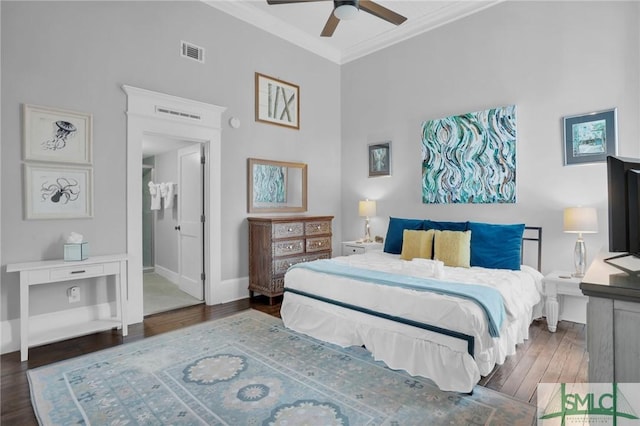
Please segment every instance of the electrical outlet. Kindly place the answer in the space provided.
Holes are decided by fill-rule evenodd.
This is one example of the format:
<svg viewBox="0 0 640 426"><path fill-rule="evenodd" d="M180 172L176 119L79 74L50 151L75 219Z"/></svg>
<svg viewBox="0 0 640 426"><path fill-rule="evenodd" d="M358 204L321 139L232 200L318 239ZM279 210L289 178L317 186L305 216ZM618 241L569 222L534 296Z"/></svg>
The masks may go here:
<svg viewBox="0 0 640 426"><path fill-rule="evenodd" d="M72 287L68 288L67 292L69 303L75 303L80 301L80 289L77 285Z"/></svg>

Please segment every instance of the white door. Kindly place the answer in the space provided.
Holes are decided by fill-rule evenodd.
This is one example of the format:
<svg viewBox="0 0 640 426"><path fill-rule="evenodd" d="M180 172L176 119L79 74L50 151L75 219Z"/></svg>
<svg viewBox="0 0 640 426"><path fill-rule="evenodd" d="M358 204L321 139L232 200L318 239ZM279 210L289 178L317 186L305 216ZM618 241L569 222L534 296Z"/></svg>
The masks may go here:
<svg viewBox="0 0 640 426"><path fill-rule="evenodd" d="M203 301L203 281L202 277L203 269L203 224L201 220L203 213L203 182L201 158L201 144L196 144L192 146L178 150L178 185L177 194L179 245L178 251L179 259L179 289Z"/></svg>

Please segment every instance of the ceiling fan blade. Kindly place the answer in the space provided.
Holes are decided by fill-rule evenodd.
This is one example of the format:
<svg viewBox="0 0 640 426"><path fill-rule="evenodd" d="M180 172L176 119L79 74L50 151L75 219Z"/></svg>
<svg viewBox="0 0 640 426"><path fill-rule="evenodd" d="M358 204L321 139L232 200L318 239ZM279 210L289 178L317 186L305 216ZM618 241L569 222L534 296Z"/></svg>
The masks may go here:
<svg viewBox="0 0 640 426"><path fill-rule="evenodd" d="M359 8L373 15L389 22L396 25L399 25L404 22L407 18L392 11L372 1L368 0L360 0L359 4Z"/></svg>
<svg viewBox="0 0 640 426"><path fill-rule="evenodd" d="M331 37L333 34L337 26L340 21L332 12L329 17L321 33L322 38L323 37Z"/></svg>
<svg viewBox="0 0 640 426"><path fill-rule="evenodd" d="M298 3L314 2L325 1L330 1L328 0L267 0L267 4L272 5L287 4Z"/></svg>

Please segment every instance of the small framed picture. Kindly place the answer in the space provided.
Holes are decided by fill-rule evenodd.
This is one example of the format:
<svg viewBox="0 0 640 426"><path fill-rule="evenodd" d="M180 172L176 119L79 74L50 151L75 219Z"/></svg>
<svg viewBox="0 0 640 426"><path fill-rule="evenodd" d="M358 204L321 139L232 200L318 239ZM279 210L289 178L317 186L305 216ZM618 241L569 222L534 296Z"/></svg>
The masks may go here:
<svg viewBox="0 0 640 426"><path fill-rule="evenodd" d="M607 155L617 155L617 120L616 108L607 110L572 116L564 117L564 141L565 165L570 165L600 162L606 161Z"/></svg>
<svg viewBox="0 0 640 426"><path fill-rule="evenodd" d="M55 219L88 218L93 217L92 180L92 167L82 167L42 164L24 164L25 190L24 195L26 219Z"/></svg>
<svg viewBox="0 0 640 426"><path fill-rule="evenodd" d="M92 160L92 115L78 112L54 109L46 107L30 105L23 105L23 117L24 123L23 130L24 160L29 160L68 163L91 164Z"/></svg>
<svg viewBox="0 0 640 426"><path fill-rule="evenodd" d="M296 129L299 129L299 86L271 77L259 73L255 73L255 107L256 121L268 123Z"/></svg>
<svg viewBox="0 0 640 426"><path fill-rule="evenodd" d="M391 162L391 142L384 142L382 143L368 144L369 172L369 177L386 176L390 176Z"/></svg>

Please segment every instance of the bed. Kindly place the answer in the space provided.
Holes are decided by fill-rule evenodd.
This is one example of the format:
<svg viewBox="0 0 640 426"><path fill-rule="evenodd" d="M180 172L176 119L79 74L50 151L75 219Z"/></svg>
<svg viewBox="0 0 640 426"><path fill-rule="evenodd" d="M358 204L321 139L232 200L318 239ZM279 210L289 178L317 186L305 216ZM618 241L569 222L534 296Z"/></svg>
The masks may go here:
<svg viewBox="0 0 640 426"><path fill-rule="evenodd" d="M409 239L401 236L424 236L429 226L452 228L451 222L411 224L411 220L391 218L384 250L294 265L285 274L285 292L281 309L281 315L285 326L318 339L345 347L354 345L365 346L376 360L384 361L389 367L432 379L439 388L446 391L471 392L482 376L491 372L496 364L502 364L506 357L515 353L516 345L527 339L530 323L542 314L542 274L535 268L522 264L523 242L534 241L538 248L537 269L540 269L541 228L530 228L537 236L529 237L523 224L508 229L506 238L502 225L457 222L454 229L434 229L433 252L416 257L406 256L401 246L407 249ZM446 233L467 236L470 261L468 267L452 266L450 262L440 260L446 253L437 245ZM474 251L489 260L489 265L478 266L478 255L473 256ZM511 267L503 267L501 256L507 251ZM398 227L401 235L398 249Z"/></svg>

